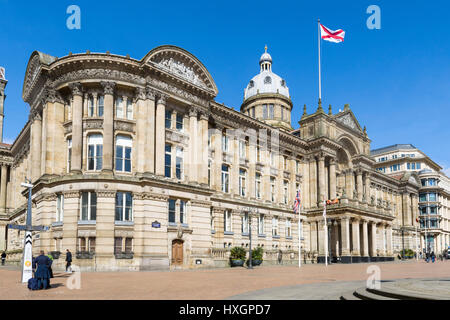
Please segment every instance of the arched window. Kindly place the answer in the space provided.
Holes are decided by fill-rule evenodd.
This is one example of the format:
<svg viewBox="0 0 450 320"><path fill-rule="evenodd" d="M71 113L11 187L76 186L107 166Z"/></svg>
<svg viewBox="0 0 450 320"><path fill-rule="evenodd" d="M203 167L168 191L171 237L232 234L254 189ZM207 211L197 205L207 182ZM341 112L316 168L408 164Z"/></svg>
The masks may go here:
<svg viewBox="0 0 450 320"><path fill-rule="evenodd" d="M128 136L118 135L116 138L116 171L127 172L131 172L131 163L132 143L132 139Z"/></svg>
<svg viewBox="0 0 450 320"><path fill-rule="evenodd" d="M102 168L103 145L103 138L101 134L92 134L88 136L88 170L101 170Z"/></svg>
<svg viewBox="0 0 450 320"><path fill-rule="evenodd" d="M264 79L264 84L271 84L272 82L272 80L270 76L266 76Z"/></svg>

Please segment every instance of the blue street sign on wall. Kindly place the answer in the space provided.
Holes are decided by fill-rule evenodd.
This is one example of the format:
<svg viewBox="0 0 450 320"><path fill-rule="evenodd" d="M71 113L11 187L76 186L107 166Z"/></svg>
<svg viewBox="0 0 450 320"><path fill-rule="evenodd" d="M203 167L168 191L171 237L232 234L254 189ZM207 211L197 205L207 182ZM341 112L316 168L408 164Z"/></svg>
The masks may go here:
<svg viewBox="0 0 450 320"><path fill-rule="evenodd" d="M155 228L160 228L161 226L160 222L156 221L152 222L152 227Z"/></svg>

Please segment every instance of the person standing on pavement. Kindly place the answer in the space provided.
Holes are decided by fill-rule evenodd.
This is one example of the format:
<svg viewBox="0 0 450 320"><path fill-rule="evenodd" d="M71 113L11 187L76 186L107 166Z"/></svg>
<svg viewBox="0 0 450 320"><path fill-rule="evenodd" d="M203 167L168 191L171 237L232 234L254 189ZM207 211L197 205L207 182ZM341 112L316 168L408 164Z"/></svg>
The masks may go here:
<svg viewBox="0 0 450 320"><path fill-rule="evenodd" d="M431 257L433 264L435 261L435 254L433 250L431 253Z"/></svg>
<svg viewBox="0 0 450 320"><path fill-rule="evenodd" d="M68 272L69 266L72 272L71 264L72 260L72 253L68 250L70 249L67 249L66 256L66 272Z"/></svg>
<svg viewBox="0 0 450 320"><path fill-rule="evenodd" d="M41 250L39 255L35 260L37 267L35 274L35 277L38 281L38 288L41 289L45 289L50 288L50 280L49 265L51 264L51 260L45 255L43 250Z"/></svg>
<svg viewBox="0 0 450 320"><path fill-rule="evenodd" d="M430 258L430 254L427 250L426 255L426 262L428 263Z"/></svg>
<svg viewBox="0 0 450 320"><path fill-rule="evenodd" d="M52 269L53 257L49 252L47 256L50 260L50 263L48 267L49 271L50 278L54 278Z"/></svg>
<svg viewBox="0 0 450 320"><path fill-rule="evenodd" d="M5 265L6 256L7 256L5 251L3 251L1 255L1 261L2 265Z"/></svg>

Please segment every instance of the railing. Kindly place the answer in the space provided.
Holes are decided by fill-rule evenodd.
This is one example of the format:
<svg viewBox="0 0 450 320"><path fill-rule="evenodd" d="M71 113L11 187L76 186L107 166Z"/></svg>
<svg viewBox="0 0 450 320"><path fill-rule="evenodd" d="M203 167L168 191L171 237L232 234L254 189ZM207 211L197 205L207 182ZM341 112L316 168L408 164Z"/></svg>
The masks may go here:
<svg viewBox="0 0 450 320"><path fill-rule="evenodd" d="M211 252L212 256L214 259L223 260L228 260L230 255L230 249L226 248L212 248Z"/></svg>

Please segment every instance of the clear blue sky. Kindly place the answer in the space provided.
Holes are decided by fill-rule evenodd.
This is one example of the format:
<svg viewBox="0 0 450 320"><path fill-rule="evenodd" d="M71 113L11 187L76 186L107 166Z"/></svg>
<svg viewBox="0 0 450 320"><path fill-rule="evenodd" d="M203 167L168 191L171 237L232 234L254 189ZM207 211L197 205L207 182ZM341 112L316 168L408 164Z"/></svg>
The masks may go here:
<svg viewBox="0 0 450 320"><path fill-rule="evenodd" d="M31 53L36 50L60 57L72 52L103 52L107 51L140 59L154 47L165 44L177 45L189 51L199 58L211 73L219 89L218 101L238 109L242 103L244 87L259 70L258 62L266 43L273 58L273 71L286 79L294 105L293 124L297 129L303 104L307 104L308 112L316 111L318 97L317 74L317 19L331 29L343 28L346 32L345 43L339 44L325 42L322 47L323 83L323 105L332 104L334 113L348 102L362 126L366 125L373 148L399 143L413 143L447 170L450 166L450 40L448 24L450 5L448 1L397 0L381 1L350 0L294 1L160 1L14 1L0 0L0 65L5 66L8 79L4 137L7 142L12 142L27 120L29 107L22 101L21 95L25 69ZM81 7L81 30L67 30L66 25L66 9L72 3ZM368 30L366 9L371 3L381 7L381 30Z"/></svg>

